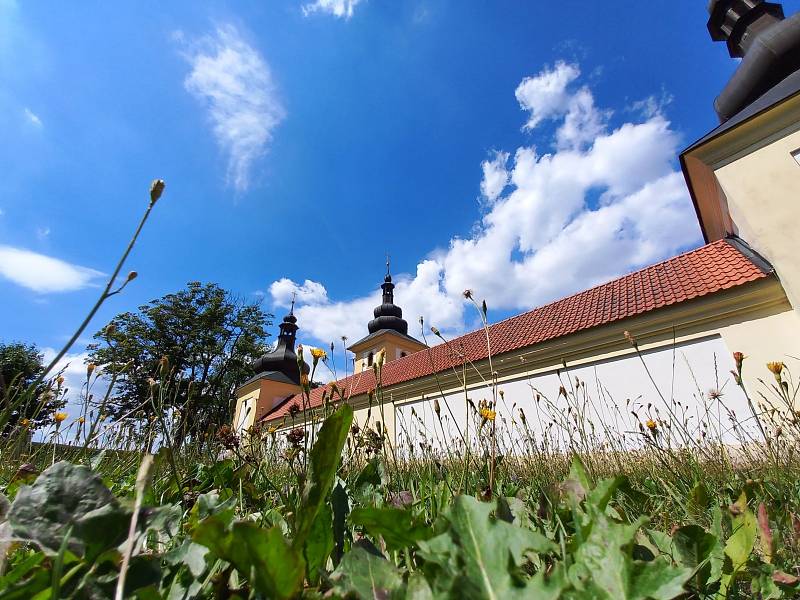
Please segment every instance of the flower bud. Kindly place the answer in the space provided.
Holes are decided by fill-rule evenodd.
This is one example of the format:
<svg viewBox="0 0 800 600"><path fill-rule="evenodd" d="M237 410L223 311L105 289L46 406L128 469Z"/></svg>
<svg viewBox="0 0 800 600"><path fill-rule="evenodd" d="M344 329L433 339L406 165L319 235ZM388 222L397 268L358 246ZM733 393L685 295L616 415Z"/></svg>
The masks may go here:
<svg viewBox="0 0 800 600"><path fill-rule="evenodd" d="M155 179L151 184L150 190L151 204L154 204L161 196L164 190L165 186L165 182L160 179Z"/></svg>
<svg viewBox="0 0 800 600"><path fill-rule="evenodd" d="M134 271L130 271L127 277L127 281L129 282L133 280L138 276L138 272Z"/></svg>

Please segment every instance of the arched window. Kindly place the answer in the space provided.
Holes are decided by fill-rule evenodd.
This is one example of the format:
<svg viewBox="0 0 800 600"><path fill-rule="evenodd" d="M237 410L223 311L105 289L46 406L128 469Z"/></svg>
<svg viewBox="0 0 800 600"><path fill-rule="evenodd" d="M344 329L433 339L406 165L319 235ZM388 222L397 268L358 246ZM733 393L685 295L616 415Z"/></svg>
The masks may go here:
<svg viewBox="0 0 800 600"><path fill-rule="evenodd" d="M372 351L370 351L367 357L367 364L368 366L372 366L373 364L374 355Z"/></svg>

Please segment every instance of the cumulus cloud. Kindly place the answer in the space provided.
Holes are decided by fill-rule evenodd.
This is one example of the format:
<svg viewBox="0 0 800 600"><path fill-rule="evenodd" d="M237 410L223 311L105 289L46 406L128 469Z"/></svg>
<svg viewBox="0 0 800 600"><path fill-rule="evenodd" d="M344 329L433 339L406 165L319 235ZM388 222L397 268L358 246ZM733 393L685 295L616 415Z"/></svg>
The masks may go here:
<svg viewBox="0 0 800 600"><path fill-rule="evenodd" d="M362 0L315 0L314 2L303 5L302 10L305 16L318 12L329 14L339 18L349 19L353 16L355 8Z"/></svg>
<svg viewBox="0 0 800 600"><path fill-rule="evenodd" d="M4 245L0 245L0 276L28 289L40 293L67 292L77 290L94 285L97 278L103 276L103 273L90 268L71 264L62 260L24 249Z"/></svg>
<svg viewBox="0 0 800 600"><path fill-rule="evenodd" d="M76 353L67 353L58 361L48 376L52 377L59 373L65 378L65 385L70 391L70 397L74 399L80 392L81 388L86 380L87 369L86 366L89 361L89 352L80 352ZM55 348L48 347L41 348L43 358L43 362L46 366L57 356L58 352Z"/></svg>
<svg viewBox="0 0 800 600"><path fill-rule="evenodd" d="M326 288L321 284L307 279L303 284L298 284L287 278L283 278L271 284L269 290L273 303L278 306L285 307L289 307L294 299L299 304L319 305L327 303L328 300Z"/></svg>
<svg viewBox="0 0 800 600"><path fill-rule="evenodd" d="M483 175L480 187L483 197L490 203L494 202L508 184L510 175L506 167L509 156L509 152L499 152L495 151L491 159L484 160L481 164Z"/></svg>
<svg viewBox="0 0 800 600"><path fill-rule="evenodd" d="M489 205L469 237L452 237L448 248L419 263L415 275L399 276L396 294L411 328L417 330L416 319L423 314L427 323L456 332L467 326L462 292L469 287L493 309L526 310L640 268L701 241L699 228L680 172L675 167L680 138L663 113L656 109L610 127L611 112L596 107L590 88L575 86L580 74L578 66L560 62L522 81L516 91L517 100L529 114L525 128L533 133L545 118L557 122L552 135L538 140L540 147L552 147L554 151L542 153L533 145L521 145L512 152L493 152L481 165L483 176L479 189ZM320 302L304 303L295 311L303 331L322 341L337 339L343 334L357 338L365 334L365 324L380 297L376 288L370 294L347 301L331 301L326 293L317 292ZM282 279L275 290L283 290L289 285ZM286 299L284 290L272 300ZM314 289L325 290L318 282Z"/></svg>
<svg viewBox="0 0 800 600"><path fill-rule="evenodd" d="M269 65L257 50L246 42L238 30L229 24L217 28L214 34L196 41L184 54L191 67L191 71L184 81L185 88L205 104L217 143L228 156L227 181L238 191L245 191L249 186L253 165L266 151L275 129L286 116L286 111L279 98Z"/></svg>

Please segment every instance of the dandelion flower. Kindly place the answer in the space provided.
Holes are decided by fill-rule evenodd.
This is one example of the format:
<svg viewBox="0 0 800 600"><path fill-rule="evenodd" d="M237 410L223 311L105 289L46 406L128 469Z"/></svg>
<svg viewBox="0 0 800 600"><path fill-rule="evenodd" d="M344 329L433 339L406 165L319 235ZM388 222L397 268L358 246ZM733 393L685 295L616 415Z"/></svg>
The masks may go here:
<svg viewBox="0 0 800 600"><path fill-rule="evenodd" d="M77 419L77 422L80 424L84 424L85 422L85 418L83 417L81 417Z"/></svg>
<svg viewBox="0 0 800 600"><path fill-rule="evenodd" d="M656 431L657 427L657 423L652 419L648 419L646 422L646 427L651 431Z"/></svg>
<svg viewBox="0 0 800 600"><path fill-rule="evenodd" d="M494 421L496 417L496 411L493 410L487 407L485 407L480 410L480 414L482 418L486 421Z"/></svg>
<svg viewBox="0 0 800 600"><path fill-rule="evenodd" d="M68 418L68 414L64 412L56 412L54 415L54 419L56 423L60 423L67 419Z"/></svg>
<svg viewBox="0 0 800 600"><path fill-rule="evenodd" d="M27 418L23 418L20 422L20 423L22 426L27 428L30 424L30 420Z"/></svg>
<svg viewBox="0 0 800 600"><path fill-rule="evenodd" d="M776 377L780 376L782 372L784 367L784 363L779 361L769 362L768 361L767 366L768 370L773 373Z"/></svg>
<svg viewBox="0 0 800 600"><path fill-rule="evenodd" d="M324 361L327 359L327 353L323 350L319 348L311 348L310 352L312 356L315 363L321 359Z"/></svg>

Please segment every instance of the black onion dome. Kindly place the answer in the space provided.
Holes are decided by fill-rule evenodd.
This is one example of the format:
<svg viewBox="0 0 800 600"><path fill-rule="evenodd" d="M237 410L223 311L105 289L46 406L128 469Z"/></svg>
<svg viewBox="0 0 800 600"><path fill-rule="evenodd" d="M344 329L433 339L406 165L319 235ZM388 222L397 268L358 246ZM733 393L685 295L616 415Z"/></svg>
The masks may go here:
<svg viewBox="0 0 800 600"><path fill-rule="evenodd" d="M278 342L274 350L265 354L253 362L252 366L256 374L271 372L278 372L283 374L295 383L300 384L300 371L297 361L297 355L295 351L296 333L299 328L297 324L297 318L290 312L280 325L280 333L278 337ZM307 374L310 370L308 364L304 362L302 371Z"/></svg>
<svg viewBox="0 0 800 600"><path fill-rule="evenodd" d="M383 329L393 330L406 335L408 331L408 324L402 317L402 309L393 303L393 291L394 287L391 276L388 272L381 287L383 291L382 299L382 303L373 310L374 318L368 324L368 329L371 334Z"/></svg>

